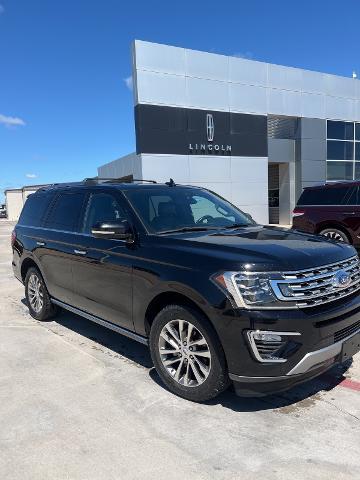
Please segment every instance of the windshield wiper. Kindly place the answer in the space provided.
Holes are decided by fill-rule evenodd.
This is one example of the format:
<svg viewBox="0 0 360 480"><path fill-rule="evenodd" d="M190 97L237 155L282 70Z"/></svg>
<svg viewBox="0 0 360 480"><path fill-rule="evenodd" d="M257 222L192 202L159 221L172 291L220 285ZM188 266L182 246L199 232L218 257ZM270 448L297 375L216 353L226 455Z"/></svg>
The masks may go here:
<svg viewBox="0 0 360 480"><path fill-rule="evenodd" d="M234 223L234 224L223 227L225 229L233 229L242 227L246 227L252 224L246 223L248 224L242 223Z"/></svg>
<svg viewBox="0 0 360 480"><path fill-rule="evenodd" d="M181 227L183 228L169 230L157 232L159 233L158 234L178 233L184 232L201 231L205 231L210 230L217 229L220 227L215 227L197 226L199 227L193 226L195 227Z"/></svg>

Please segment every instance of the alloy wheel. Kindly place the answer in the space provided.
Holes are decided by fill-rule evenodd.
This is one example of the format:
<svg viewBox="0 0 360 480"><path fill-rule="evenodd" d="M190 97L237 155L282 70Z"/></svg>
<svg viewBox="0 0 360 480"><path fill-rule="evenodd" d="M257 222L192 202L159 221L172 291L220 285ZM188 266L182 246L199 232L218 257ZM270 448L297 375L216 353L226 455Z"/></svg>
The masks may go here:
<svg viewBox="0 0 360 480"><path fill-rule="evenodd" d="M209 346L203 334L190 322L180 319L176 319L169 322L163 327L160 334L158 346L161 360L163 365L171 377L180 384L187 387L196 387L202 384L208 378L211 368L211 355Z"/></svg>
<svg viewBox="0 0 360 480"><path fill-rule="evenodd" d="M321 234L324 236L331 239L332 240L344 242L346 241L343 235L336 231L329 230Z"/></svg>
<svg viewBox="0 0 360 480"><path fill-rule="evenodd" d="M37 314L41 312L44 302L44 294L42 285L40 280L38 276L34 273L30 275L28 282L28 297L30 304L32 308Z"/></svg>

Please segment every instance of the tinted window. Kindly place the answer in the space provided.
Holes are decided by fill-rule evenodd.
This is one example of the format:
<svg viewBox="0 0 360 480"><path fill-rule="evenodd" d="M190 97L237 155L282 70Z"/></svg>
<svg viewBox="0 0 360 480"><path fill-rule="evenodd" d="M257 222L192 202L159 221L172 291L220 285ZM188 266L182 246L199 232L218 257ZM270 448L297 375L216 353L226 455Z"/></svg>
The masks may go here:
<svg viewBox="0 0 360 480"><path fill-rule="evenodd" d="M359 187L353 187L350 192L348 196L346 198L346 204L349 205L358 205L359 203Z"/></svg>
<svg viewBox="0 0 360 480"><path fill-rule="evenodd" d="M360 161L360 142L356 142L355 145L355 160L356 160Z"/></svg>
<svg viewBox="0 0 360 480"><path fill-rule="evenodd" d="M140 189L128 190L126 194L135 209L149 230L153 232L160 232L185 228L192 228L196 227L207 228L219 228L235 224L248 225L253 223L245 214L229 203L216 195L201 189L179 187L149 188L144 187Z"/></svg>
<svg viewBox="0 0 360 480"><path fill-rule="evenodd" d="M354 140L354 124L351 122L331 121L327 121L327 138L332 139Z"/></svg>
<svg viewBox="0 0 360 480"><path fill-rule="evenodd" d="M127 217L125 210L119 203L115 197L110 194L102 193L95 193L90 196L85 215L83 231L86 233L90 233L93 226L98 223L104 222L115 223L119 221L119 219Z"/></svg>
<svg viewBox="0 0 360 480"><path fill-rule="evenodd" d="M353 180L353 168L354 162L336 162L330 161L332 162L327 162L327 180Z"/></svg>
<svg viewBox="0 0 360 480"><path fill-rule="evenodd" d="M72 232L77 230L85 196L86 195L80 192L78 193L63 193L58 196L46 220L45 225L48 228Z"/></svg>
<svg viewBox="0 0 360 480"><path fill-rule="evenodd" d="M353 151L354 143L352 142L327 140L327 159L332 160L353 160Z"/></svg>
<svg viewBox="0 0 360 480"><path fill-rule="evenodd" d="M349 186L343 186L345 187L310 189L305 189L298 201L298 205L342 205L347 204L351 190L355 187Z"/></svg>
<svg viewBox="0 0 360 480"><path fill-rule="evenodd" d="M355 126L355 136L356 140L359 140L360 142L360 123L356 123Z"/></svg>
<svg viewBox="0 0 360 480"><path fill-rule="evenodd" d="M27 226L41 226L41 224L48 206L50 203L52 196L48 194L42 193L38 193L32 194L27 198L19 219L19 224Z"/></svg>

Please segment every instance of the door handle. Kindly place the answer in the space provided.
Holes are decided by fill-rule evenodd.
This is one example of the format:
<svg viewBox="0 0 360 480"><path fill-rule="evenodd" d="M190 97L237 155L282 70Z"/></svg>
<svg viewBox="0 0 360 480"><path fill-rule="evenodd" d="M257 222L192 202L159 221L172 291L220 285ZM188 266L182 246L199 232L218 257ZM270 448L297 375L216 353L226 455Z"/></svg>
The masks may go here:
<svg viewBox="0 0 360 480"><path fill-rule="evenodd" d="M74 249L74 253L80 255L86 255L87 253L88 252L84 250L80 250Z"/></svg>
<svg viewBox="0 0 360 480"><path fill-rule="evenodd" d="M47 244L44 242L38 241L37 240L36 245L40 246L44 246Z"/></svg>
<svg viewBox="0 0 360 480"><path fill-rule="evenodd" d="M345 215L354 215L357 213L355 212L344 212Z"/></svg>

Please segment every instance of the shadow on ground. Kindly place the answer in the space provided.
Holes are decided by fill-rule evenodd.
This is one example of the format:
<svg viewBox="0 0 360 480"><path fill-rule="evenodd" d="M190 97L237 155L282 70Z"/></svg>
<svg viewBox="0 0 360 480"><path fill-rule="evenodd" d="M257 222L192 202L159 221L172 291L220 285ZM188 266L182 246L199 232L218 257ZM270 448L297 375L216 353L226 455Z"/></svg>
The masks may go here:
<svg viewBox="0 0 360 480"><path fill-rule="evenodd" d="M244 398L236 396L231 386L226 392L205 404L214 405L218 404L237 412L249 412L273 409L281 409L286 413L293 411L290 407L298 408L297 403L302 402L304 406L311 406L318 398L320 391L330 391L345 379L344 375L351 365L351 359L343 364L335 366L324 375L281 393L258 398ZM72 313L61 310L58 316L51 320L76 333L91 340L108 349L136 363L149 370L150 377L162 388L166 388L159 378L153 366L148 348L137 342ZM26 299L21 300L26 306Z"/></svg>

